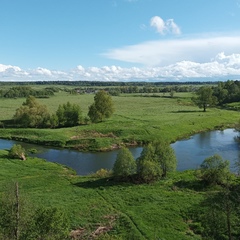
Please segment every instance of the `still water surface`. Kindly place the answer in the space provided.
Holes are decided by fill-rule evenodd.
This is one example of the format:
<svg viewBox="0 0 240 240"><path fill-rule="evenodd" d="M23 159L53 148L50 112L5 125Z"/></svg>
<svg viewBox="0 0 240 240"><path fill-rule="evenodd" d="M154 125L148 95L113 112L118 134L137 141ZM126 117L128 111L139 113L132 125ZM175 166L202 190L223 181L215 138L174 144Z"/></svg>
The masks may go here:
<svg viewBox="0 0 240 240"><path fill-rule="evenodd" d="M239 133L232 129L228 129L221 131L219 130L215 131L211 131L193 135L193 136L188 139L183 139L185 140L178 141L171 145L175 151L178 162L178 170L194 169L198 168L205 158L209 157L215 154L222 156L222 158L230 161L230 167L233 172L234 170L234 165L237 160L240 159L240 146L237 140Z"/></svg>
<svg viewBox="0 0 240 240"><path fill-rule="evenodd" d="M231 129L227 129L223 131L213 131L197 134L188 139L178 141L171 145L175 152L178 163L177 170L195 169L200 166L203 160L207 157L217 154L221 155L224 159L228 159L231 164L231 168L234 172L234 162L240 158L239 144L236 140L238 133ZM55 149L32 144L20 143L24 148L29 149L33 148L37 149L38 153L34 155L40 158L43 158L51 162L56 162L70 167L76 170L77 174L82 175L86 175L95 172L101 168L112 169L115 160L118 152L118 149L110 152L86 153L65 149ZM0 139L0 149L10 149L12 145L20 142ZM129 148L135 159L140 156L142 149L141 147Z"/></svg>

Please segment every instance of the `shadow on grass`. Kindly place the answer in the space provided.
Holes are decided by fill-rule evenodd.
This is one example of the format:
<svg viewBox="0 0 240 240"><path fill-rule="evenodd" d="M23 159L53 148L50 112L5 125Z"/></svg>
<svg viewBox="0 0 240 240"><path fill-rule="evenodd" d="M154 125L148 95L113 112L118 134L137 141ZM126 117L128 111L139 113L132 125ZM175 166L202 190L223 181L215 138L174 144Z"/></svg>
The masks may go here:
<svg viewBox="0 0 240 240"><path fill-rule="evenodd" d="M102 178L98 179L94 179L82 182L79 182L74 184L75 186L87 189L105 189L110 187L117 186L126 187L134 185L134 183L131 179L123 181L121 180L116 180L112 178Z"/></svg>
<svg viewBox="0 0 240 240"><path fill-rule="evenodd" d="M176 187L184 189L188 189L196 191L202 191L206 190L206 186L203 181L198 180L194 180L190 181L181 180L177 182L173 185Z"/></svg>
<svg viewBox="0 0 240 240"><path fill-rule="evenodd" d="M201 113L204 111L200 110L181 110L177 111L171 111L171 113L197 113L201 112Z"/></svg>

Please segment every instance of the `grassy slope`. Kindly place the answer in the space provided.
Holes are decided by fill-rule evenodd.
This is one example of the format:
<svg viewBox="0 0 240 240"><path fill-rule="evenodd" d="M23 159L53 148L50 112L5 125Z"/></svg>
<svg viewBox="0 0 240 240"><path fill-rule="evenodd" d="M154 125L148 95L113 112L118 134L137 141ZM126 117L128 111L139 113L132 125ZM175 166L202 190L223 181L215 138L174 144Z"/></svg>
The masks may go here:
<svg viewBox="0 0 240 240"><path fill-rule="evenodd" d="M136 141L140 142L149 141L156 138L163 138L169 142L173 142L179 139L190 135L194 133L211 129L231 126L239 120L239 113L235 111L223 110L215 108L209 109L204 113L190 102L191 93L179 93L173 98L162 97L162 93L155 97L147 97L139 95L122 95L118 97L113 97L113 99L116 111L112 117L101 123L81 126L71 128L55 129L0 129L0 137L5 137L16 136L20 138L28 138L34 141L47 141L52 142L57 141L56 144L69 146L78 144L79 148L86 147L90 144L92 150L108 148L110 145ZM83 115L87 116L88 107L93 101L94 95L90 94L80 95L69 95L63 92L51 98L47 99L39 99L40 102L46 104L51 112L55 111L60 103L64 103L68 101L79 104L83 111ZM13 115L17 107L21 105L24 99L0 99L0 121L10 119Z"/></svg>
<svg viewBox="0 0 240 240"><path fill-rule="evenodd" d="M117 220L110 234L127 239L155 239L159 238L164 239L200 239L196 236L191 235L186 221L185 214L188 209L202 199L203 193L182 187L194 179L192 172L174 173L171 178L149 185L145 184L141 185L114 182L113 180L99 179L87 177L80 177L73 175L71 170L65 168L59 165L31 158L25 161L11 160L6 157L7 151L0 151L0 192L2 192L6 184L13 180L20 183L21 194L25 196L36 206L40 205L61 207L70 214L71 222L73 227L83 227L91 231L96 228L97 224L106 225L106 216L117 216ZM186 182L180 186L180 182Z"/></svg>

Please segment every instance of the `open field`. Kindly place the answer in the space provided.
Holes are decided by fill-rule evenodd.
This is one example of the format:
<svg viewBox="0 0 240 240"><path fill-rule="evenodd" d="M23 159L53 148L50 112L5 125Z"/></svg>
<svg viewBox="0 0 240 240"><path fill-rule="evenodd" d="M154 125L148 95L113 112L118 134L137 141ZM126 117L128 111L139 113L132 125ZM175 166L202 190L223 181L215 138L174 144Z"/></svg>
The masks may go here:
<svg viewBox="0 0 240 240"><path fill-rule="evenodd" d="M11 160L6 157L7 151L0 151L0 195L10 181L18 181L20 188L20 194L36 207L43 205L57 207L64 210L70 216L72 229L82 228L89 234L95 230L100 226L109 226L111 238L106 236L101 239L134 239L138 240L145 239L177 239L182 240L201 238L193 234L188 225L188 213L189 209L201 201L205 193L189 188L189 183L194 182L195 178L192 172L173 173L169 178L152 184L141 184L143 185L116 182L112 180L101 179L90 177L81 177L74 175L72 171L59 165L41 160L30 158L25 161Z"/></svg>
<svg viewBox="0 0 240 240"><path fill-rule="evenodd" d="M71 128L51 129L0 129L0 137L23 139L38 143L68 147L74 147L83 150L104 150L123 144L141 144L159 138L165 139L167 141L172 142L198 132L218 128L224 128L234 126L239 120L239 112L215 108L208 109L205 113L200 109L192 104L191 99L192 93L176 93L172 99L166 94L158 93L160 94L128 94L112 97L115 107L115 111L112 117L101 123L95 124L83 125ZM72 95L65 92L58 92L55 96L45 99L38 99L39 102L47 105L50 112L55 112L59 104L69 102L79 104L82 109L84 117L87 116L88 108L93 101L94 94ZM11 119L17 109L26 99L6 99L0 98L0 121Z"/></svg>
<svg viewBox="0 0 240 240"><path fill-rule="evenodd" d="M26 161L12 160L7 157L7 151L0 150L0 196L11 181L19 182L21 196L26 197L33 206L47 206L58 207L67 213L71 222L71 229L81 229L85 235L84 239L91 239L89 236L100 227L106 227L108 234L99 239L145 240L164 239L168 240L177 239L181 240L202 239L199 235L194 234L191 228L192 219L191 209L198 207L208 191L196 177L194 171L176 172L170 174L166 179L150 184L138 184L117 182L110 178L99 178L91 176L84 177L76 176L72 170L60 165L29 157ZM192 93L176 93L172 99L166 94L158 94L123 94L119 96L112 97L115 107L115 111L112 117L101 123L84 125L68 128L48 129L0 128L0 137L11 138L43 144L65 147L71 147L87 151L108 150L112 147L118 147L124 144L143 144L153 140L161 138L167 141L172 142L198 132L219 128L233 127L239 120L239 112L217 108L208 109L205 113L191 102ZM89 105L93 102L94 94L72 95L65 92L59 92L54 97L37 99L41 103L46 105L51 113L55 112L59 104L69 102L79 104L82 109L84 118L87 114ZM0 121L11 119L17 109L26 99L8 99L0 98Z"/></svg>

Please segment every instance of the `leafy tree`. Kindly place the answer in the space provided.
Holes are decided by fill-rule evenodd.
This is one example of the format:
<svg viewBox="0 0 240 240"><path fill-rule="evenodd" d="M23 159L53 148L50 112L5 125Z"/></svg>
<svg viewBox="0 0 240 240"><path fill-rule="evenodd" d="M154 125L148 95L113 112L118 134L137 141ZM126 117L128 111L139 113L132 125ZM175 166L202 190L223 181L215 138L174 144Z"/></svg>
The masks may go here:
<svg viewBox="0 0 240 240"><path fill-rule="evenodd" d="M168 172L170 172L176 170L177 162L176 157L174 151L168 143L161 141L159 141L154 143L155 150L155 154L156 160L159 164L162 171L162 177L166 177Z"/></svg>
<svg viewBox="0 0 240 240"><path fill-rule="evenodd" d="M18 183L13 183L15 184L10 184L6 186L6 190L2 195L0 199L0 235L1 239L9 240L28 239L35 239L30 237L31 236L30 229L33 224L31 216L31 206L27 202L25 198L19 193Z"/></svg>
<svg viewBox="0 0 240 240"><path fill-rule="evenodd" d="M196 97L193 97L192 100L199 108L203 108L203 111L206 112L207 107L209 107L217 104L217 99L214 95L213 97L213 92L212 88L205 86L203 86L198 89L196 93Z"/></svg>
<svg viewBox="0 0 240 240"><path fill-rule="evenodd" d="M139 158L137 160L137 172L140 178L145 182L151 182L156 180L160 178L162 174L162 172L156 159L154 148L152 144L148 144L148 146L144 147Z"/></svg>
<svg viewBox="0 0 240 240"><path fill-rule="evenodd" d="M82 112L80 106L76 104L72 104L69 102L65 103L67 104L59 105L59 106L56 112L56 115L58 119L58 123L60 127L69 127L78 125L82 120ZM56 119L56 117L54 116L52 116L51 120L53 124L55 123Z"/></svg>
<svg viewBox="0 0 240 240"><path fill-rule="evenodd" d="M133 175L136 171L136 162L133 157L132 154L128 148L123 148L118 152L116 160L113 167L113 172L114 176L126 178L131 175Z"/></svg>
<svg viewBox="0 0 240 240"><path fill-rule="evenodd" d="M148 183L154 181L158 180L161 177L162 173L161 169L160 168L158 163L154 161L148 160L144 160L140 162L139 161L138 167L142 170L138 172L138 174L144 182Z"/></svg>
<svg viewBox="0 0 240 240"><path fill-rule="evenodd" d="M169 144L165 142L159 141L157 141L150 144L144 148L142 152L140 157L137 160L137 172L142 179L144 180L151 181L159 179L161 177L166 177L168 172L173 171L176 169L176 163L177 165L176 157L173 150Z"/></svg>
<svg viewBox="0 0 240 240"><path fill-rule="evenodd" d="M200 223L201 228L199 229L202 237L205 239L216 239L223 240L227 239L231 240L240 239L240 228L239 224L240 218L240 209L239 205L240 201L240 192L239 186L230 182L219 191L215 191L207 192L204 199L200 204L196 206L195 212L193 220Z"/></svg>
<svg viewBox="0 0 240 240"><path fill-rule="evenodd" d="M223 160L222 157L216 154L210 157L206 158L200 166L201 179L210 185L220 184L224 184L226 181L230 173L229 166L229 161L227 160Z"/></svg>
<svg viewBox="0 0 240 240"><path fill-rule="evenodd" d="M11 149L10 149L8 154L9 158L19 159L24 160L26 160L26 152L24 148L19 144L14 144Z"/></svg>
<svg viewBox="0 0 240 240"><path fill-rule="evenodd" d="M5 192L1 195L0 202L0 235L1 239L8 240L30 240L34 239L45 240L57 240L68 239L69 229L69 219L62 210L55 208L50 207L48 208L42 208L35 210L31 204L27 200L20 192L18 185L18 183L14 184L15 185L10 185Z"/></svg>
<svg viewBox="0 0 240 240"><path fill-rule="evenodd" d="M106 91L102 90L101 90L97 92L94 98L94 102L89 108L89 110L88 115L92 122L100 122L107 118L111 117L114 111L113 102L111 97Z"/></svg>
<svg viewBox="0 0 240 240"><path fill-rule="evenodd" d="M59 121L57 115L56 114L52 114L50 117L49 122L50 127L53 128L57 127L59 125Z"/></svg>
<svg viewBox="0 0 240 240"><path fill-rule="evenodd" d="M26 102L23 103L21 107L17 109L15 114L14 117L13 117L16 123L21 125L24 127L42 127L46 126L48 121L49 121L50 116L48 112L47 107L38 103L35 97L31 96L27 97Z"/></svg>
<svg viewBox="0 0 240 240"><path fill-rule="evenodd" d="M169 93L171 98L173 98L175 94L175 92L172 88L170 92L171 93Z"/></svg>

